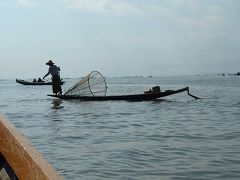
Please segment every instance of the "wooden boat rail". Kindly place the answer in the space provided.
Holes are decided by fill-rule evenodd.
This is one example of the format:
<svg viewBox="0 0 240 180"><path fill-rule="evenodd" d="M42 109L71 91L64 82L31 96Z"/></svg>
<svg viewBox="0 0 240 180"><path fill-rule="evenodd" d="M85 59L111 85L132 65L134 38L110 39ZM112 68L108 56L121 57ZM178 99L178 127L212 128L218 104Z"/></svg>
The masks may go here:
<svg viewBox="0 0 240 180"><path fill-rule="evenodd" d="M0 164L0 179L9 179L12 177L11 179L28 180L61 180L63 179L43 157L11 123L5 119L0 115ZM14 173L9 173L7 178L5 175L11 171L11 169Z"/></svg>

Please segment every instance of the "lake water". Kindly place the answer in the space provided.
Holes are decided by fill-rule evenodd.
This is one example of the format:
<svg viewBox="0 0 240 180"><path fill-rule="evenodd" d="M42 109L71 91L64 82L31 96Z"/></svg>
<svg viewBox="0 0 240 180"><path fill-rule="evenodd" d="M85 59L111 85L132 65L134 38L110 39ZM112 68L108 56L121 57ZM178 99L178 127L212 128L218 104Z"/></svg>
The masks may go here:
<svg viewBox="0 0 240 180"><path fill-rule="evenodd" d="M64 179L75 180L82 179L86 180L107 179L129 180L150 179L154 180L165 179L183 180L190 179L208 180L217 179L240 179L240 76L184 76L180 77L138 77L106 78L108 86L108 94L130 94L141 93L156 85L160 85L162 90L182 88L189 85L191 93L204 99L194 100L186 92L167 97L161 100L137 102L117 101L94 102L70 101L58 100L47 96L51 91L51 86L25 86L18 84L13 80L0 80L0 112L16 126L43 155ZM76 79L65 79L66 83L62 88L66 90L78 80Z"/></svg>

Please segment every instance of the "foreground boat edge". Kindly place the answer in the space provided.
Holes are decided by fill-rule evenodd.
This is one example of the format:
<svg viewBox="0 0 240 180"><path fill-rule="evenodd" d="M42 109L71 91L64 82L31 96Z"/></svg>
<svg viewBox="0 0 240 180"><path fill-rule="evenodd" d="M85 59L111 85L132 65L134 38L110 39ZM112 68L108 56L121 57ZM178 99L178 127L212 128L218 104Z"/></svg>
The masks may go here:
<svg viewBox="0 0 240 180"><path fill-rule="evenodd" d="M16 175L18 179L24 179L33 180L37 179L46 180L61 180L63 179L43 157L27 140L15 127L13 124L12 124L2 116L0 114L0 154L2 155Z"/></svg>

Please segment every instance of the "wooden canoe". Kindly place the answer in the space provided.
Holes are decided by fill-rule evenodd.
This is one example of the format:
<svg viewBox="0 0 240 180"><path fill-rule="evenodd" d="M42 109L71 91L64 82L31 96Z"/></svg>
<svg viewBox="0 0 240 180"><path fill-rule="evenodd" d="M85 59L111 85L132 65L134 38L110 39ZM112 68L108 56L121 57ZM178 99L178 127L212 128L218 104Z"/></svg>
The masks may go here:
<svg viewBox="0 0 240 180"><path fill-rule="evenodd" d="M163 92L154 92L141 94L125 95L106 96L86 96L68 95L47 95L49 96L58 98L63 99L77 99L85 101L99 101L114 100L118 100L137 101L143 101L152 100L168 96L186 91L188 92L190 88L186 87L181 89L175 90L167 90Z"/></svg>
<svg viewBox="0 0 240 180"><path fill-rule="evenodd" d="M52 82L34 82L18 79L16 79L16 82L23 85L52 85ZM61 84L62 85L66 82L62 81Z"/></svg>
<svg viewBox="0 0 240 180"><path fill-rule="evenodd" d="M62 180L63 178L58 175L58 174L52 167L43 157L27 140L12 124L1 116L0 117L0 179L4 179L35 180Z"/></svg>

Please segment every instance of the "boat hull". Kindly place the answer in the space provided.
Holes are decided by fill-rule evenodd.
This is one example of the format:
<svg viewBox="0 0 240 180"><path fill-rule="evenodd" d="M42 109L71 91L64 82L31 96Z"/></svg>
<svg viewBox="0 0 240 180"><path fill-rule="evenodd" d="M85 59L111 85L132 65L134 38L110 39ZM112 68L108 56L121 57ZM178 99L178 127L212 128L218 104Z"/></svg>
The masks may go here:
<svg viewBox="0 0 240 180"><path fill-rule="evenodd" d="M0 179L23 179L34 180L38 179L45 180L62 180L62 178L43 157L27 140L15 127L15 126L5 119L0 116Z"/></svg>
<svg viewBox="0 0 240 180"><path fill-rule="evenodd" d="M162 92L154 92L142 94L126 95L108 96L85 96L67 95L47 95L49 96L58 98L63 99L76 99L86 101L101 101L114 100L118 100L137 101L143 101L152 100L168 96L186 91L190 90L188 89L190 88L186 87L181 89L175 90L169 90Z"/></svg>
<svg viewBox="0 0 240 180"><path fill-rule="evenodd" d="M23 85L52 85L52 82L32 82L18 79L16 79L16 82ZM62 81L61 84L62 85L66 82Z"/></svg>

